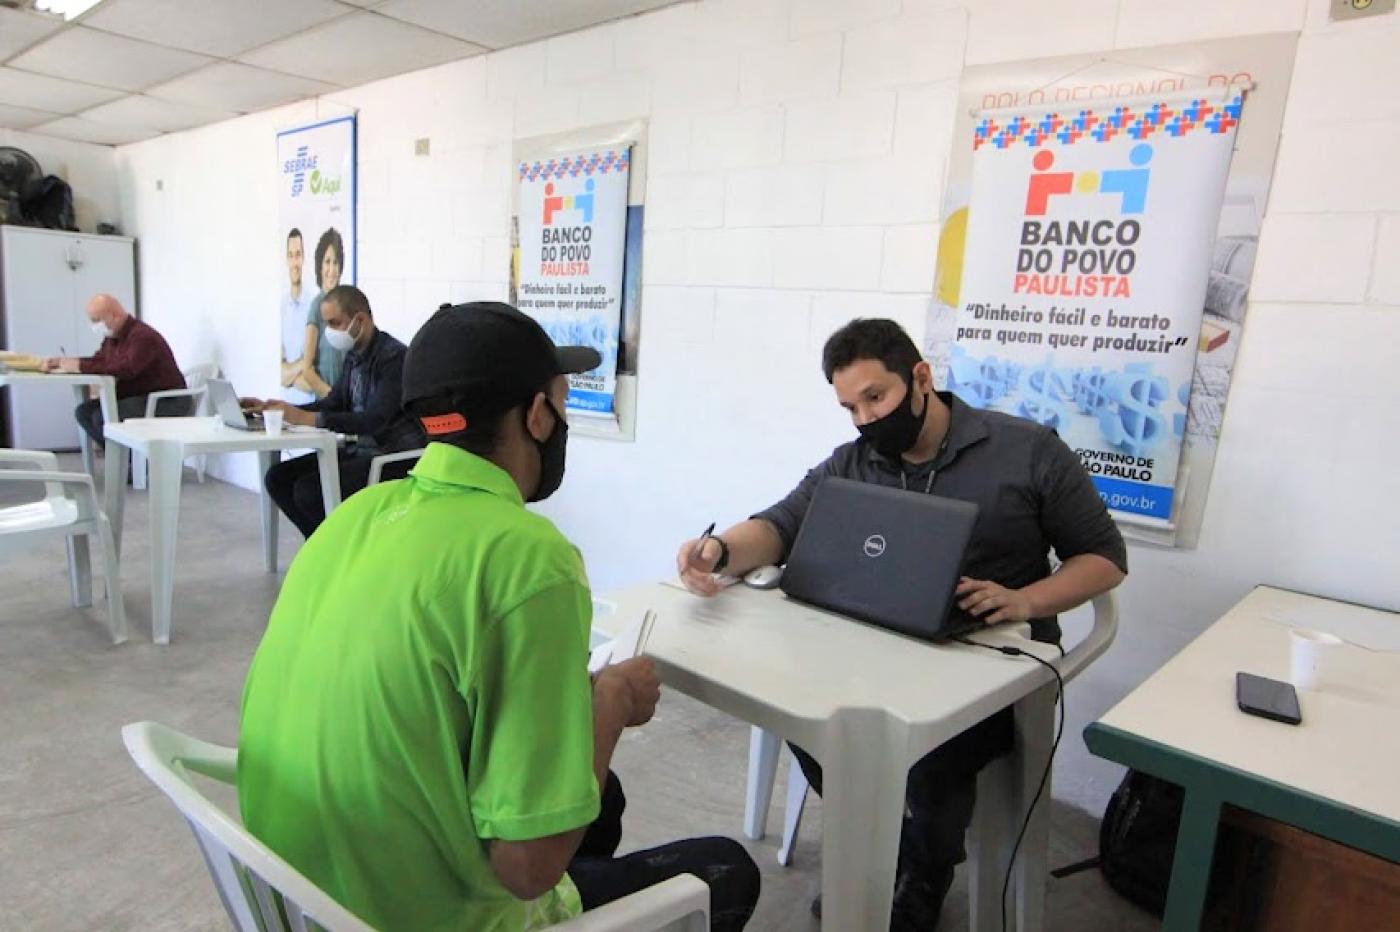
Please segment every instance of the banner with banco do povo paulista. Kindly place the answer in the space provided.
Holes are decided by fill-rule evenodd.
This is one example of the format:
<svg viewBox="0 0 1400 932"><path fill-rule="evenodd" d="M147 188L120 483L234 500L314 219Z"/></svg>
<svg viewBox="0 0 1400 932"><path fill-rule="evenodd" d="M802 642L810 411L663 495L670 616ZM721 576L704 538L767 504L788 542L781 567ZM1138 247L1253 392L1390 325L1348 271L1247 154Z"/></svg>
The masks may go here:
<svg viewBox="0 0 1400 932"><path fill-rule="evenodd" d="M1165 520L1170 515L1215 236L1244 92L1238 88L1148 99L1097 100L1069 114L1046 107L982 111L974 120L972 178L960 291L948 378L950 388L971 405L1012 413L1053 428L1081 459L1107 505L1117 511Z"/></svg>
<svg viewBox="0 0 1400 932"><path fill-rule="evenodd" d="M568 408L571 413L614 418L623 290L631 155L631 146L619 145L577 151L539 160L521 161L517 167L518 202L516 260L514 298L520 310L536 318L557 345L588 345L598 350L603 361L596 370L569 376Z"/></svg>

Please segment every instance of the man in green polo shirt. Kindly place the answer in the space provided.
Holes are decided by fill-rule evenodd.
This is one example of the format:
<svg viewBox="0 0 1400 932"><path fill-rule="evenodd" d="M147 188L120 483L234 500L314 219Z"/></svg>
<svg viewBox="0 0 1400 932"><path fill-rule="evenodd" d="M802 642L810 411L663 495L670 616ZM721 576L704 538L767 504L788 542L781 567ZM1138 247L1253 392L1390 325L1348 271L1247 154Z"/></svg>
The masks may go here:
<svg viewBox="0 0 1400 932"><path fill-rule="evenodd" d="M523 507L556 491L565 471L567 373L595 368L599 354L583 347L556 348L536 322L505 304L480 303L440 309L418 332L405 358L404 404L434 440L409 478L361 491L331 514L294 560L248 675L243 701L238 778L241 811L247 828L323 889L378 929L498 931L541 928L682 873L695 873L711 887L713 929L741 930L758 899L758 870L740 845L724 838L693 839L616 859L625 799L608 765L622 729L649 721L660 694L652 661L639 658L607 668L591 684L586 670L591 596L580 555L548 520Z"/></svg>

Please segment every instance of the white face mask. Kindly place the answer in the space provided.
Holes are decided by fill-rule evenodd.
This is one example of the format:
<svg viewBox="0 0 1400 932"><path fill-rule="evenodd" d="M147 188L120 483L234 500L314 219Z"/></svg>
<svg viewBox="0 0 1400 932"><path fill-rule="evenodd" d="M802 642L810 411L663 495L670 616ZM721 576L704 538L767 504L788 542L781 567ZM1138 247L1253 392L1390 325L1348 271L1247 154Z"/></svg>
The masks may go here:
<svg viewBox="0 0 1400 932"><path fill-rule="evenodd" d="M90 326L94 334L100 339L104 339L108 338L112 335L106 324L101 321L91 321Z"/></svg>
<svg viewBox="0 0 1400 932"><path fill-rule="evenodd" d="M329 345L338 352L347 352L353 348L356 338L350 333L349 328L345 330L337 330L328 327L325 331L325 336Z"/></svg>

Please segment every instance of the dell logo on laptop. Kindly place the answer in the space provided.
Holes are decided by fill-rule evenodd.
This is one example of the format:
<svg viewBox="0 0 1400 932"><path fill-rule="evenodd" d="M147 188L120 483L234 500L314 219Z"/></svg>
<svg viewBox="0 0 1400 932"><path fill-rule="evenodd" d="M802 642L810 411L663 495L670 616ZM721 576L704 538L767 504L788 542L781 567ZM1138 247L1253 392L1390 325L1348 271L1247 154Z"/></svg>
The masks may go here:
<svg viewBox="0 0 1400 932"><path fill-rule="evenodd" d="M865 539L863 546L863 552L867 557L876 558L882 556L886 549L886 540L881 534L874 534Z"/></svg>

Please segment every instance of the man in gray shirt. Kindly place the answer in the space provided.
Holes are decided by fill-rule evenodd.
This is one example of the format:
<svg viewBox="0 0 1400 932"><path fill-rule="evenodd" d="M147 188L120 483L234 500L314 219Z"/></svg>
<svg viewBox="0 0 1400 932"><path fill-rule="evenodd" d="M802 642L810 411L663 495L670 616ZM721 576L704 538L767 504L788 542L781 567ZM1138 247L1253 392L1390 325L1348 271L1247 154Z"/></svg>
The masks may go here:
<svg viewBox="0 0 1400 932"><path fill-rule="evenodd" d="M684 584L699 596L711 596L720 590L715 574L741 575L756 567L786 561L816 487L828 475L975 502L980 510L963 565L954 610L988 623L1029 622L1035 639L1059 642L1058 615L1119 584L1128 570L1124 542L1076 455L1048 428L1002 413L975 410L950 393L934 393L931 368L907 334L892 320L856 319L831 336L823 351L823 370L861 437L837 448L782 501L714 537L684 542L676 560ZM977 772L1011 747L1013 724L1009 708L965 731L917 762L909 773L891 930L922 930L934 927L956 865L965 859L964 838L973 810ZM792 749L814 789L821 791L821 765L799 748ZM1048 555L1052 548L1062 565L1052 573Z"/></svg>

